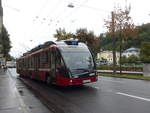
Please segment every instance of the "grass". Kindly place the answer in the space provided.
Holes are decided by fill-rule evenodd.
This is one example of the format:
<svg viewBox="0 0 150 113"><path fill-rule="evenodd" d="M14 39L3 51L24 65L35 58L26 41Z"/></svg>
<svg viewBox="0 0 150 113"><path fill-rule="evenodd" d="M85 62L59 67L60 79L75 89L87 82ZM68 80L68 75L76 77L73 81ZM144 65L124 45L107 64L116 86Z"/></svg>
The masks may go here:
<svg viewBox="0 0 150 113"><path fill-rule="evenodd" d="M115 74L115 75L108 73L98 73L99 76L103 76L112 77L124 78L133 79L146 80L150 80L150 77L146 77L142 75L135 75L131 74L133 75L129 74L120 74L122 75L118 74Z"/></svg>
<svg viewBox="0 0 150 113"><path fill-rule="evenodd" d="M143 67L141 66L122 66L122 71L143 71ZM113 66L111 65L101 65L96 67L98 68L96 69L101 70L113 70ZM116 66L116 70L120 70L120 67L118 66Z"/></svg>

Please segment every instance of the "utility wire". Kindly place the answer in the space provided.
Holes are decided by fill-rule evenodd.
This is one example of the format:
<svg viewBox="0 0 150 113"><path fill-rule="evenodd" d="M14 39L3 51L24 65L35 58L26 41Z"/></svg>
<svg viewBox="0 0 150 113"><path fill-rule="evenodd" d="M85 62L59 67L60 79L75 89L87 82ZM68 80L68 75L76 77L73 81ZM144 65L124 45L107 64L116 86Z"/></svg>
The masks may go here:
<svg viewBox="0 0 150 113"><path fill-rule="evenodd" d="M54 12L58 11L56 10L60 8L56 8L60 6L58 5L61 5L63 1L61 0L62 1L58 0L52 9L49 13L47 17L43 17L44 20L42 24L41 22L40 25L39 25L35 28L34 32L36 32L36 36L37 34L36 30L37 31L39 31L39 29L43 28L44 23L47 21L48 22L49 20L52 24L53 20L51 19L47 19L51 16L50 15L54 14ZM41 17L38 18L41 19Z"/></svg>
<svg viewBox="0 0 150 113"><path fill-rule="evenodd" d="M63 10L58 14L57 15L54 19L54 17L50 17L53 18L53 19L50 24L48 21L48 25L49 26L46 25L42 30L40 25L40 27L41 31L39 31L43 33L45 30L45 28L46 30L48 26L49 27L48 29L50 29L51 26L51 28L55 29L53 28L56 27L59 23L58 17L59 18L63 13L64 15L64 11L65 13L68 8L66 6L64 10ZM57 2L56 5L58 8L58 4L57 3L59 2L59 4L62 2L59 1ZM47 19L45 20L49 20L51 19ZM39 30L38 28L37 30ZM49 18L49 17L48 16L48 18ZM44 24L43 23L43 25L44 25Z"/></svg>
<svg viewBox="0 0 150 113"><path fill-rule="evenodd" d="M67 6L63 11L59 13L57 17L54 19L57 21L59 21L59 23L54 23L56 25L57 24L57 26L54 27L60 26L58 24L62 23L64 20L65 19L71 15L72 13L76 11L80 8L81 8L81 6L85 4L85 3L89 1L87 0L86 0L82 2L79 7L77 7L72 11L68 14L67 13L67 17L66 15L65 17L60 23L60 20L58 19L63 13L64 12L69 9L68 8ZM51 24L51 26L52 26L52 25ZM42 31L43 33L43 30Z"/></svg>
<svg viewBox="0 0 150 113"><path fill-rule="evenodd" d="M13 6L4 5L4 7L11 9L15 11L20 12L20 9L12 7Z"/></svg>
<svg viewBox="0 0 150 113"><path fill-rule="evenodd" d="M36 15L36 16L40 16L43 11L49 3L51 1L49 0L45 0L45 1L42 6L39 10L39 11Z"/></svg>
<svg viewBox="0 0 150 113"><path fill-rule="evenodd" d="M52 16L51 15L55 13L53 12L56 12L58 6L61 2L58 0L56 4L56 5L53 10L50 11L53 13L49 13L47 17L45 19L47 20L45 22L47 23L48 21L49 30L51 26L51 28L53 28L59 26L61 24L74 14L76 14L73 12L77 12L81 7L89 8L93 10L110 13L110 11L107 11L102 9L96 8L89 6L83 5L89 1L87 0L84 1L80 4L74 4L78 6L75 8L70 12L63 18L62 19L59 17L64 17L62 15L65 11L66 13L66 11L68 7L67 7L56 16L55 18ZM38 25L37 28L35 32L38 33L36 31L38 30L42 28L41 32L42 31L43 32L46 28L47 30L47 25L43 28L40 24L40 28ZM53 18L55 19L51 21L50 21L52 17ZM42 25L44 25L43 23Z"/></svg>
<svg viewBox="0 0 150 113"><path fill-rule="evenodd" d="M94 10L103 12L108 13L110 13L110 11L102 9L97 8L95 7L84 5L81 6L87 8ZM74 5L78 5L80 4L76 4Z"/></svg>
<svg viewBox="0 0 150 113"><path fill-rule="evenodd" d="M110 13L110 11L97 8L96 8L89 6L83 5L89 1L87 0L86 0L80 4L71 4L77 6L77 8L76 8L72 11L66 16L61 20L63 21L60 21L60 24L65 23L63 22L69 19L69 17L70 17L74 14L76 14L73 12L77 12L81 7L89 8L93 10L95 10L101 12ZM74 8L74 7L73 6L73 8Z"/></svg>
<svg viewBox="0 0 150 113"><path fill-rule="evenodd" d="M63 20L67 19L67 18L73 14L75 13L73 12L77 12L84 4L88 2L88 0L84 0L81 4L72 11L66 16L65 17Z"/></svg>

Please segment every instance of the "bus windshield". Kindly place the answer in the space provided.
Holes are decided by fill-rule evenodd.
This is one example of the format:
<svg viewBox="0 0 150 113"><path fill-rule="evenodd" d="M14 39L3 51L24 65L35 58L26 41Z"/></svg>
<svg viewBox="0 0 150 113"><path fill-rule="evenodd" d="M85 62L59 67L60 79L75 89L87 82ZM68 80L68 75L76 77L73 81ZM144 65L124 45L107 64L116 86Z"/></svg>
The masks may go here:
<svg viewBox="0 0 150 113"><path fill-rule="evenodd" d="M93 59L91 53L88 51L63 51L62 54L63 57L67 67L71 71L72 75L76 75L89 72L93 71L94 67Z"/></svg>

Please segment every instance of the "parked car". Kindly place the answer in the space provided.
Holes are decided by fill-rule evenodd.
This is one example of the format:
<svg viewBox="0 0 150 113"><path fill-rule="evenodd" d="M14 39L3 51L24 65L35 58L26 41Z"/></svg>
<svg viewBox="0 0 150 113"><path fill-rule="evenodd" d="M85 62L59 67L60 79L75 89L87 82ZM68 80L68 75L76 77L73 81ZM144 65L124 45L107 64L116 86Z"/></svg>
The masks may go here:
<svg viewBox="0 0 150 113"><path fill-rule="evenodd" d="M14 61L7 61L6 64L7 68L15 68L16 66L16 62Z"/></svg>
<svg viewBox="0 0 150 113"><path fill-rule="evenodd" d="M107 65L108 63L108 61L106 60L97 60L96 63L97 66L103 65Z"/></svg>

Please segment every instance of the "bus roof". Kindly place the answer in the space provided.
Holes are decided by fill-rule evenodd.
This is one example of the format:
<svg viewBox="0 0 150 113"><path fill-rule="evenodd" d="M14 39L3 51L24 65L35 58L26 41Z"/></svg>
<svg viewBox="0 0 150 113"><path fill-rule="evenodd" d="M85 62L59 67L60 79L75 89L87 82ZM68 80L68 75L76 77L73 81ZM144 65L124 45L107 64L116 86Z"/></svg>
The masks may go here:
<svg viewBox="0 0 150 113"><path fill-rule="evenodd" d="M76 47L77 48L79 48L83 50L87 50L88 47L83 43L81 42L79 42L75 40L71 39L70 41L70 39L68 40L54 41L48 41L43 44L41 44L37 46L29 51L23 54L24 55L20 58L24 58L28 56L33 55L42 51L53 46L55 46L59 48L61 48L61 50L65 50L67 48L72 48L72 49Z"/></svg>

